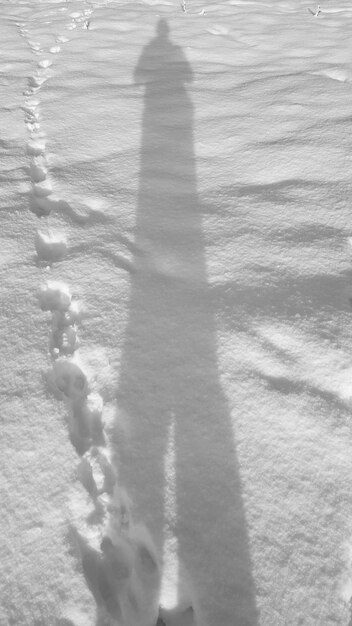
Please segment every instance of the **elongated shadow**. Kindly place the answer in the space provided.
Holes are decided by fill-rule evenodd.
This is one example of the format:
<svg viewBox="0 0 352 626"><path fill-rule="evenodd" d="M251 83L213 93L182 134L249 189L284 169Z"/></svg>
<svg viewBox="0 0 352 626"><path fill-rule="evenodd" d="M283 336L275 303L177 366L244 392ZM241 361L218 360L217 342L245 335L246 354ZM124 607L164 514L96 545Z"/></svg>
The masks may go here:
<svg viewBox="0 0 352 626"><path fill-rule="evenodd" d="M140 166L140 178L135 232L136 256L131 288L130 312L122 358L118 394L119 404L126 416L126 441L119 452L121 461L120 478L136 506L138 516L146 523L161 551L163 542L165 476L164 459L170 422L175 419L176 501L177 520L173 529L178 539L180 561L185 565L201 605L201 624L212 626L256 626L257 615L238 465L229 409L220 385L217 361L214 313L207 282L200 202L198 198L193 131L194 109L185 85L192 81L192 70L181 49L170 41L167 22L160 19L156 36L144 49L135 71L135 81L144 87L144 106Z"/></svg>

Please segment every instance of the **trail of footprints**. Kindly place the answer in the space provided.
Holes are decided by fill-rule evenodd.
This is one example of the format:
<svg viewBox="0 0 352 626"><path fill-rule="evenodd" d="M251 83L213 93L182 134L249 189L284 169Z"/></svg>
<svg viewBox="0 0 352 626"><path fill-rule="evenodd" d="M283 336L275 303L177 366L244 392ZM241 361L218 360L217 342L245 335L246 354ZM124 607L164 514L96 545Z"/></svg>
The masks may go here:
<svg viewBox="0 0 352 626"><path fill-rule="evenodd" d="M20 35L24 38L34 54L46 57L39 60L35 72L28 80L28 86L24 92L25 100L23 107L25 115L25 122L28 132L27 152L31 159L29 171L32 185L32 191L30 201L31 210L39 216L49 215L52 208L58 205L59 201L56 197L52 196L53 190L48 172L46 154L46 135L41 129L40 105L39 94L41 87L50 77L50 68L53 62L50 57L60 52L62 44L68 42L69 38L64 35L56 36L55 43L46 52L39 42L30 39L28 29L25 23L17 23ZM69 14L70 20L66 25L66 29L70 31L79 26L88 30L91 22L92 8L87 8L82 11ZM61 10L67 10L67 7L61 7Z"/></svg>
<svg viewBox="0 0 352 626"><path fill-rule="evenodd" d="M73 503L73 511L77 506L77 515L71 521L71 537L81 560L82 568L87 584L95 599L98 610L98 624L126 624L130 625L155 624L157 620L160 577L158 557L149 533L145 527L134 523L131 514L131 504L128 496L119 485L112 451L104 426L104 405L102 397L91 387L89 379L77 355L78 342L77 327L80 317L80 308L65 284L49 281L39 292L39 300L42 310L51 312L52 317L50 347L52 359L52 367L48 374L48 382L53 393L67 402L67 420L70 439L80 459L77 470L77 476L90 498L87 515L82 520L82 511L86 508L79 502Z"/></svg>
<svg viewBox="0 0 352 626"><path fill-rule="evenodd" d="M47 379L52 392L66 403L69 437L80 459L77 469L77 476L85 491L89 504L87 513L79 500L79 495L71 508L77 510L77 515L71 514L70 535L76 553L80 558L82 572L97 605L97 625L147 626L157 623L160 580L159 559L151 538L145 526L134 523L131 513L131 504L128 496L119 485L112 450L104 423L104 401L94 389L78 355L79 340L77 330L81 316L79 304L65 284L49 280L39 291L39 302L41 309L51 314L51 334L49 346L52 364ZM36 71L29 79L23 106L28 133L27 152L30 158L31 208L38 216L49 215L56 200L51 199L53 191L46 160L46 135L41 129L39 92L42 86L50 77L51 60L37 41L31 40L25 24L21 23L17 26L35 55L45 56L38 61ZM35 248L39 259L48 265L65 257L68 247L65 235L38 229L35 238ZM89 29L92 8L71 14L66 29L71 30L79 26ZM49 55L57 54L68 38L63 35L56 37L55 45L49 48ZM68 610L60 623L75 626L75 619ZM82 509L86 517L82 521Z"/></svg>

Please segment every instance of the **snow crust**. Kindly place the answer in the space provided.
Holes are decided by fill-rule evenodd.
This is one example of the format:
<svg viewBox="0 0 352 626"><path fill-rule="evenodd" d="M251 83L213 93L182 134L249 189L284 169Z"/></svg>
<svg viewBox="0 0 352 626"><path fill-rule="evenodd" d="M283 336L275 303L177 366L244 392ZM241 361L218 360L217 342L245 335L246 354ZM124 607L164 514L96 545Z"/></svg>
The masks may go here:
<svg viewBox="0 0 352 626"><path fill-rule="evenodd" d="M307 0L225 0L207 3L200 0L66 0L0 0L1 57L0 62L0 197L1 217L0 280L1 410L2 427L0 625L35 626L347 626L351 623L352 574L351 423L352 389L351 270L351 43L352 10L349 2L326 0L318 7Z"/></svg>

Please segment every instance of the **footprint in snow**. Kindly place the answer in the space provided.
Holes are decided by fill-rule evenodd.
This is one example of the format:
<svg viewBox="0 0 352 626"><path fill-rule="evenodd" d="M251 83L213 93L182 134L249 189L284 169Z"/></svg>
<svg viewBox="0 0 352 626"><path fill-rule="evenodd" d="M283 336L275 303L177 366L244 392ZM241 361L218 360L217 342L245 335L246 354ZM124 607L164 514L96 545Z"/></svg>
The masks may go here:
<svg viewBox="0 0 352 626"><path fill-rule="evenodd" d="M37 156L42 155L45 151L45 144L43 140L36 140L30 139L27 143L27 154L28 154L32 156Z"/></svg>
<svg viewBox="0 0 352 626"><path fill-rule="evenodd" d="M117 483L117 475L109 457L109 450L98 446L92 446L83 456L80 464L78 468L78 475L79 479L94 501L102 494L108 494L112 497L114 488Z"/></svg>
<svg viewBox="0 0 352 626"><path fill-rule="evenodd" d="M52 317L53 328L64 328L76 324L79 320L81 315L80 310L79 304L75 301L71 301L69 308L64 311L56 310L53 311L53 319Z"/></svg>
<svg viewBox="0 0 352 626"><path fill-rule="evenodd" d="M147 622L157 622L157 602L159 578L159 568L151 540L145 533L135 536L125 533L115 534L110 536L109 532L104 533L99 548L93 548L76 532L77 541L81 555L83 572L90 590L95 600L101 617L112 618L122 623L141 622L141 616L144 616ZM154 588L154 592L146 599L143 577L143 568L149 579L149 586Z"/></svg>
<svg viewBox="0 0 352 626"><path fill-rule="evenodd" d="M67 286L59 282L51 281L40 289L39 298L40 305L42 310L65 312L69 309L71 302L71 295Z"/></svg>
<svg viewBox="0 0 352 626"><path fill-rule="evenodd" d="M68 326L64 328L57 328L52 331L50 342L50 352L55 359L58 355L69 356L73 354L77 349L79 345L77 334L75 327L71 326Z"/></svg>
<svg viewBox="0 0 352 626"><path fill-rule="evenodd" d="M26 113L25 121L28 122L39 122L39 113L33 108L27 107L27 110L25 106L24 105L23 109Z"/></svg>
<svg viewBox="0 0 352 626"><path fill-rule="evenodd" d="M39 60L38 65L39 67L45 69L51 66L52 65L52 61L48 59L44 59L40 61Z"/></svg>
<svg viewBox="0 0 352 626"><path fill-rule="evenodd" d="M83 400L88 396L89 388L87 377L80 365L71 360L64 358L60 358L54 362L52 369L48 376L49 381L52 387L53 391L60 392L69 399L74 401Z"/></svg>
<svg viewBox="0 0 352 626"><path fill-rule="evenodd" d="M35 75L29 78L29 86L32 87L36 88L41 87L42 84L48 80L48 77L44 76Z"/></svg>
<svg viewBox="0 0 352 626"><path fill-rule="evenodd" d="M26 103L22 106L23 110L28 111L26 112L30 111L34 112L36 108L37 108L39 104L39 100L36 98L29 98Z"/></svg>
<svg viewBox="0 0 352 626"><path fill-rule="evenodd" d="M66 286L56 282L50 282L46 286L42 287L39 293L39 300L42 311L52 311L52 331L50 343L50 350L54 359L63 356L72 355L78 347L78 343L76 327L76 323L78 316L77 306L71 303L71 295ZM52 382L57 386L55 387L69 397L75 398L77 394L70 393L70 385L77 388L81 388L80 384L76 381L75 386L70 379L75 375L83 381L84 375L80 372L77 365L66 365L69 361L64 361L62 365L56 367L55 365L51 377ZM38 250L41 258L43 258L43 252L47 257L45 261L61 258L66 249L66 241L61 238L51 237L48 243L46 236L38 232L36 241Z"/></svg>
<svg viewBox="0 0 352 626"><path fill-rule="evenodd" d="M43 260L50 262L56 261L62 259L65 255L67 251L67 240L65 236L60 233L49 232L45 233L43 231L37 230L35 238L35 247L38 257ZM40 173L41 169L38 166L34 165L34 167L38 167Z"/></svg>
<svg viewBox="0 0 352 626"><path fill-rule="evenodd" d="M35 196L42 198L42 197L46 197L52 194L52 186L49 180L44 180L42 181L33 183L33 191Z"/></svg>
<svg viewBox="0 0 352 626"><path fill-rule="evenodd" d="M35 42L30 40L28 40L28 44L32 50L37 52L38 51L40 50L41 46L39 42Z"/></svg>
<svg viewBox="0 0 352 626"><path fill-rule="evenodd" d="M73 371L68 375L67 373L63 375L63 390L66 396L72 400L71 410L68 416L68 429L71 442L79 456L83 456L92 446L101 447L106 446L106 439L104 431L102 418L103 404L102 400L99 394L89 393L82 394L79 389L77 393L77 376L80 378L83 374ZM56 386L60 385L61 381L56 379ZM64 362L75 364L67 359ZM86 390L88 393L89 389L87 384ZM78 380L79 384L82 383Z"/></svg>
<svg viewBox="0 0 352 626"><path fill-rule="evenodd" d="M52 195L46 196L40 196L32 194L30 198L30 210L39 217L48 216L53 209L58 209L61 205L61 201L57 198Z"/></svg>
<svg viewBox="0 0 352 626"><path fill-rule="evenodd" d="M36 157L34 156L30 164L29 168L29 172L31 179L33 183L37 183L45 181L47 175L47 171L45 163L43 157L40 155Z"/></svg>
<svg viewBox="0 0 352 626"><path fill-rule="evenodd" d="M32 120L26 121L26 126L29 132L31 133L35 133L39 131L40 129L40 124L33 118Z"/></svg>

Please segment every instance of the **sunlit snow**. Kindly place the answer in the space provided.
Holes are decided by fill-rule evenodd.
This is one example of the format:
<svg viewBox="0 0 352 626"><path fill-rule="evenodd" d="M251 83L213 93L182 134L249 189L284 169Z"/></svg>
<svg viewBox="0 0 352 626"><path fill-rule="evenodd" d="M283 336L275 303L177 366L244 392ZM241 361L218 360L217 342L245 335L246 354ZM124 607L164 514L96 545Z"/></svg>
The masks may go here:
<svg viewBox="0 0 352 626"><path fill-rule="evenodd" d="M348 0L214 0L0 0L1 55L0 60L0 244L0 326L2 374L0 626L351 626L352 622L352 277L351 174L352 67L351 44L352 8Z"/></svg>

